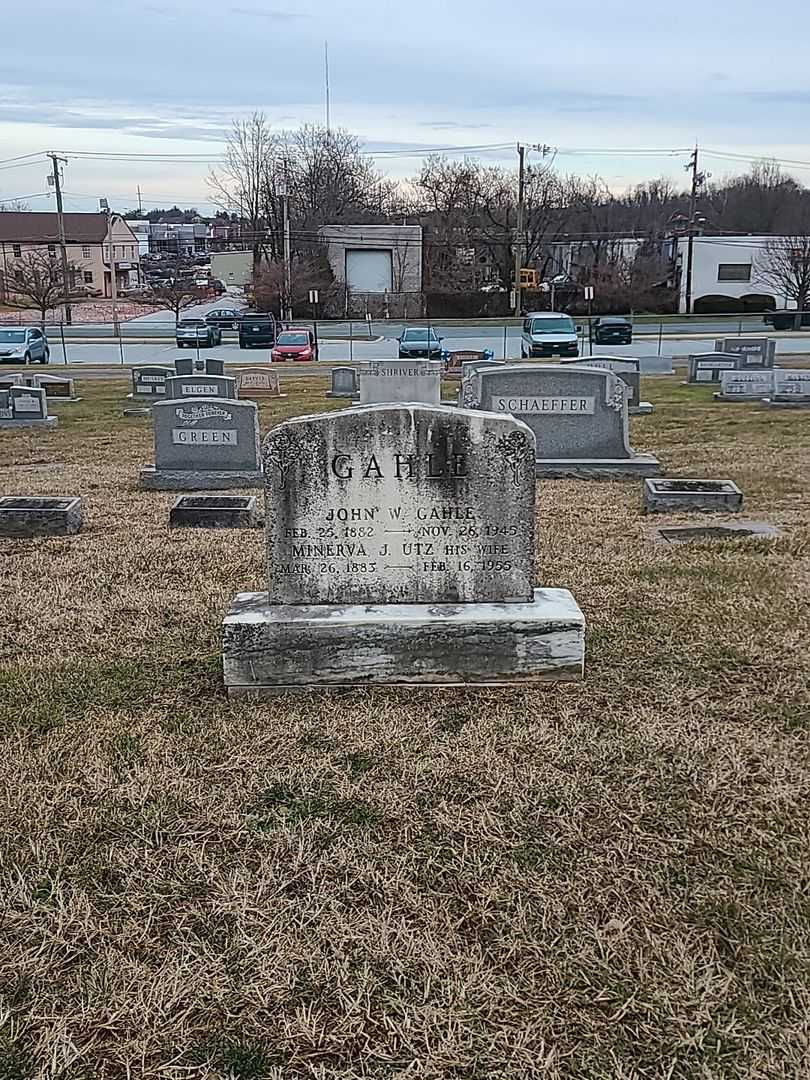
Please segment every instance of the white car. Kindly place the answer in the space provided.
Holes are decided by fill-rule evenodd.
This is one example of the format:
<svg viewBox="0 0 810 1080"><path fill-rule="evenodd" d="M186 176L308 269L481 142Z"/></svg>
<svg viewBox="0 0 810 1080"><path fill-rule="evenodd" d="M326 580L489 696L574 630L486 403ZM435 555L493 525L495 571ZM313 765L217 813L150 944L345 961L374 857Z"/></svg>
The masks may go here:
<svg viewBox="0 0 810 1080"><path fill-rule="evenodd" d="M35 362L47 364L50 358L50 349L44 333L39 327L20 327L6 328L0 327L0 363L8 362L29 364Z"/></svg>

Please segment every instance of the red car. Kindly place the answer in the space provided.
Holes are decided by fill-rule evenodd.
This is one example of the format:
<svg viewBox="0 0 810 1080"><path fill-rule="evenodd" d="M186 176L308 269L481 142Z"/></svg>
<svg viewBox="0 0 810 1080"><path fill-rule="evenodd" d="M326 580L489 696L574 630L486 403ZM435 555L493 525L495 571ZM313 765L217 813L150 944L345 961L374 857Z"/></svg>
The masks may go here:
<svg viewBox="0 0 810 1080"><path fill-rule="evenodd" d="M301 361L313 361L318 359L318 351L313 331L305 328L289 328L279 333L271 353L272 362Z"/></svg>

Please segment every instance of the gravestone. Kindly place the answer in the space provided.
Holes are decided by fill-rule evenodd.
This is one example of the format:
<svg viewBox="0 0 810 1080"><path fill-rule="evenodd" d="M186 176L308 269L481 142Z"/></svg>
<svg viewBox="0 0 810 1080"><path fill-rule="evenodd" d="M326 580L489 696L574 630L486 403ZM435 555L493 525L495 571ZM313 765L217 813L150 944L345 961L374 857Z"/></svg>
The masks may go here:
<svg viewBox="0 0 810 1080"><path fill-rule="evenodd" d="M230 694L256 696L285 689L322 689L380 684L484 685L582 677L585 620L568 590L534 588L534 439L528 427L512 417L415 404L363 406L293 419L271 430L264 443L268 581L267 592L238 594L222 627L224 678Z"/></svg>
<svg viewBox="0 0 810 1080"><path fill-rule="evenodd" d="M769 407L784 408L804 408L810 406L810 369L797 369L775 368L773 372L774 378L772 393L764 400Z"/></svg>
<svg viewBox="0 0 810 1080"><path fill-rule="evenodd" d="M715 351L731 355L739 355L741 358L740 369L758 369L770 368L774 367L776 348L776 340L769 338L742 338L738 337L715 340Z"/></svg>
<svg viewBox="0 0 810 1080"><path fill-rule="evenodd" d="M26 380L26 384L34 387L43 389L50 405L62 403L74 403L82 400L75 395L73 379L69 378L45 374L30 375Z"/></svg>
<svg viewBox="0 0 810 1080"><path fill-rule="evenodd" d="M73 535L81 529L83 517L82 500L78 497L10 496L0 498L0 535L5 536L25 537L49 535Z"/></svg>
<svg viewBox="0 0 810 1080"><path fill-rule="evenodd" d="M339 366L332 369L331 374L331 388L327 392L327 397L348 398L354 398L359 394L358 375L356 368L344 366Z"/></svg>
<svg viewBox="0 0 810 1080"><path fill-rule="evenodd" d="M25 386L12 386L0 392L0 427L7 428L37 427L44 428L55 428L58 424L58 417L49 416L46 396L44 389Z"/></svg>
<svg viewBox="0 0 810 1080"><path fill-rule="evenodd" d="M191 357L179 357L175 359L175 372L177 376L186 375L191 375L195 373L195 360Z"/></svg>
<svg viewBox="0 0 810 1080"><path fill-rule="evenodd" d="M724 371L720 373L720 391L713 394L715 400L726 402L732 402L759 401L771 395L773 391L774 381L774 372L779 369L763 369Z"/></svg>
<svg viewBox="0 0 810 1080"><path fill-rule="evenodd" d="M287 396L280 393L279 378L277 372L269 368L257 367L241 369L235 372L240 396L250 399L273 398L281 398Z"/></svg>
<svg viewBox="0 0 810 1080"><path fill-rule="evenodd" d="M360 404L420 402L430 404L438 404L440 400L441 361L425 360L368 361L359 371Z"/></svg>
<svg viewBox="0 0 810 1080"><path fill-rule="evenodd" d="M232 400L237 399L237 390L236 379L231 377L203 374L193 374L191 375L180 375L168 378L165 385L165 398L170 399L180 399L191 397L226 398Z"/></svg>
<svg viewBox="0 0 810 1080"><path fill-rule="evenodd" d="M612 371L628 386L628 415L645 415L653 412L654 408L651 403L640 400L640 379L639 362L636 357L598 356L570 360L563 360L561 363Z"/></svg>
<svg viewBox="0 0 810 1080"><path fill-rule="evenodd" d="M167 379L175 375L175 371L169 367L151 366L133 368L131 373L132 381L132 392L127 396L134 400L155 400L165 396L165 385Z"/></svg>
<svg viewBox="0 0 810 1080"><path fill-rule="evenodd" d="M672 358L671 356L652 354L638 355L640 374L647 375L672 375L674 372Z"/></svg>
<svg viewBox="0 0 810 1080"><path fill-rule="evenodd" d="M499 413L509 413L523 420L532 430L537 441L537 476L573 476L584 478L627 476L656 476L661 470L654 455L635 453L629 445L626 385L612 372L573 365L522 363L476 372L477 408Z"/></svg>
<svg viewBox="0 0 810 1080"><path fill-rule="evenodd" d="M444 366L443 377L449 380L460 380L462 376L464 365L472 363L491 361L493 358L491 349L485 350L458 350L449 352L444 359Z"/></svg>
<svg viewBox="0 0 810 1080"><path fill-rule="evenodd" d="M741 369L742 356L716 352L714 353L692 354L688 355L688 369L687 384L719 383L722 371L732 371Z"/></svg>
<svg viewBox="0 0 810 1080"><path fill-rule="evenodd" d="M176 399L156 402L152 409L155 449L155 464L140 470L140 485L144 488L164 490L213 490L236 487L257 487L262 485L257 404L227 399L190 399L186 402Z"/></svg>
<svg viewBox="0 0 810 1080"><path fill-rule="evenodd" d="M458 394L458 403L460 407L466 408L475 407L475 404L469 406L468 402L478 402L478 394L476 376L478 371L496 367L501 368L506 366L506 361L490 359L465 362L462 365L461 385Z"/></svg>
<svg viewBox="0 0 810 1080"><path fill-rule="evenodd" d="M213 496L209 495L193 496L185 495L179 497L170 510L169 528L184 527L213 528L255 528L259 523L256 508L256 496L245 497L221 495Z"/></svg>
<svg viewBox="0 0 810 1080"><path fill-rule="evenodd" d="M206 357L204 361L204 374L224 376L225 372L225 363L222 359L211 357Z"/></svg>
<svg viewBox="0 0 810 1080"><path fill-rule="evenodd" d="M642 508L645 513L660 513L689 511L714 512L739 512L743 507L743 494L732 480L686 479L655 479L649 478L644 481L643 489Z"/></svg>

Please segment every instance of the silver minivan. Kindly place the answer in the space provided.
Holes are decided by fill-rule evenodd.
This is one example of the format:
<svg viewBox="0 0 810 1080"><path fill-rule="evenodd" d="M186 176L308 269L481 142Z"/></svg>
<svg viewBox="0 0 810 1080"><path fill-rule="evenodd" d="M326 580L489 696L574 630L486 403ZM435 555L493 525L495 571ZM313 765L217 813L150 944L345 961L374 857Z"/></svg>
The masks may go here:
<svg viewBox="0 0 810 1080"><path fill-rule="evenodd" d="M579 356L577 329L572 317L563 313L546 311L542 312L530 312L524 319L521 342L521 358L545 356L575 357Z"/></svg>

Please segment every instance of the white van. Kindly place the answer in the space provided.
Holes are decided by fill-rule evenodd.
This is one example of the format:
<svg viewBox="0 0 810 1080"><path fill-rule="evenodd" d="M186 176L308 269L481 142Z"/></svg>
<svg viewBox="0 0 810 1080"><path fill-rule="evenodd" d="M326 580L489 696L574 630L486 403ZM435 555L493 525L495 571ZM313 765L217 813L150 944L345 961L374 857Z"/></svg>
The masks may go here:
<svg viewBox="0 0 810 1080"><path fill-rule="evenodd" d="M573 320L568 314L547 311L529 313L524 319L521 343L521 358L544 356L576 357L579 355L577 330Z"/></svg>

